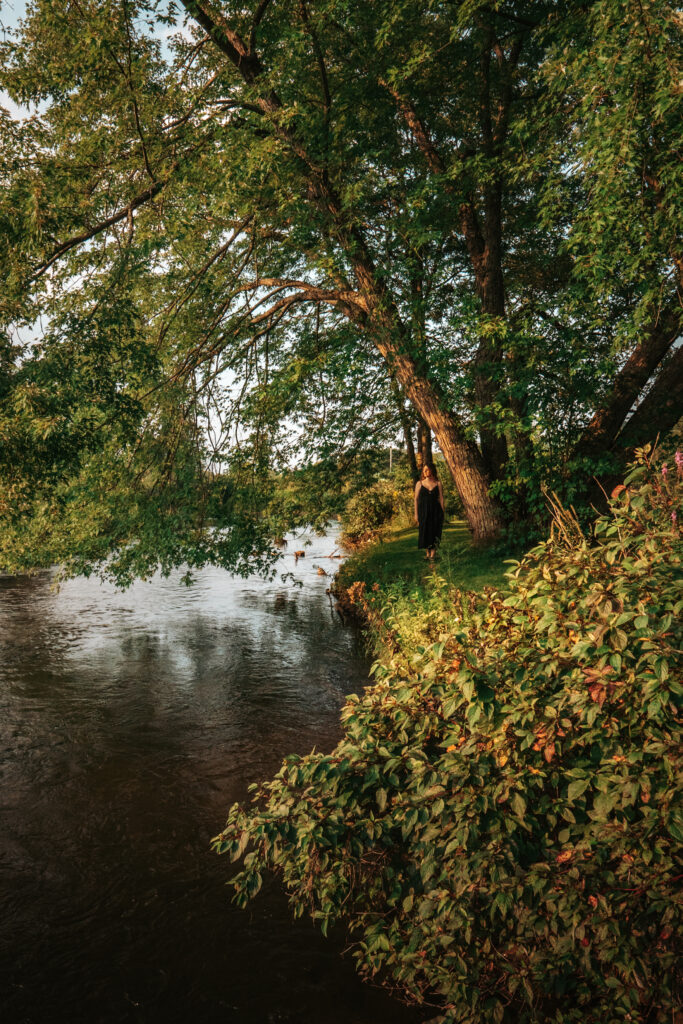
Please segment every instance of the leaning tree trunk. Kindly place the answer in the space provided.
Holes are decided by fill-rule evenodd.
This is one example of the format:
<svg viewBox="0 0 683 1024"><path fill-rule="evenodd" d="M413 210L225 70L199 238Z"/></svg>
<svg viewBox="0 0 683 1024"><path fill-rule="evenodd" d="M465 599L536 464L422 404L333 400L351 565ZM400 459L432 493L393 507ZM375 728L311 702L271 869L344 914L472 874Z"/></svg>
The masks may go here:
<svg viewBox="0 0 683 1024"><path fill-rule="evenodd" d="M627 458L631 456L635 447L655 442L659 438L665 437L676 425L683 416L683 346L679 346L662 365L651 388L618 435L613 445L613 450L619 450Z"/></svg>
<svg viewBox="0 0 683 1024"><path fill-rule="evenodd" d="M485 462L476 444L467 437L463 425L456 414L449 409L437 385L421 372L406 343L406 332L393 299L375 274L372 262L359 237L355 236L356 243L352 257L355 275L364 309L361 315L356 300L354 309L349 302L345 304L348 315L368 333L387 366L391 376L397 380L418 415L432 431L438 443L461 499L474 544L478 546L487 545L498 539L505 525L502 509L490 493L490 480Z"/></svg>
<svg viewBox="0 0 683 1024"><path fill-rule="evenodd" d="M420 374L414 360L400 343L400 320L385 308L383 315L376 312L372 332L375 345L417 412L433 433L438 443L461 499L474 544L478 546L489 544L498 539L505 523L501 508L489 492L490 483L485 463L477 446L467 437L463 426L456 414L448 409L435 384Z"/></svg>
<svg viewBox="0 0 683 1024"><path fill-rule="evenodd" d="M445 412L436 404L431 408L423 405L425 418L434 432L463 504L475 545L482 546L490 543L498 538L504 525L502 511L489 492L489 480L483 458L476 445L464 437L462 429L450 413Z"/></svg>
<svg viewBox="0 0 683 1024"><path fill-rule="evenodd" d="M610 451L615 460L616 468L598 480L594 478L590 491L591 501L601 510L607 506L606 497L618 483L622 483L627 464L633 457L635 449L663 438L677 425L683 415L683 346L679 346L664 361L651 388L613 441Z"/></svg>
<svg viewBox="0 0 683 1024"><path fill-rule="evenodd" d="M597 454L612 447L628 415L639 395L674 344L683 329L683 318L679 308L663 312L645 334L617 376L609 394L601 407L597 409L577 445L575 454L588 456ZM653 390L659 386L664 392L671 386L675 392L676 380L669 373L655 383ZM653 399L648 401L649 395L641 405L652 408L655 415L661 403L656 401L657 391ZM616 447L625 447L619 442Z"/></svg>

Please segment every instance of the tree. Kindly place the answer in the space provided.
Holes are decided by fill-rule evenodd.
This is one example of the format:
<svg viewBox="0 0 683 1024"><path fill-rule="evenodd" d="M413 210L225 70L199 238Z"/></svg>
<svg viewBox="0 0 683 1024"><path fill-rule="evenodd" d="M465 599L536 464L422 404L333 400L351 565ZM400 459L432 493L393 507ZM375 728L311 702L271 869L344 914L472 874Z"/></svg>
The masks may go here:
<svg viewBox="0 0 683 1024"><path fill-rule="evenodd" d="M611 35L617 0L549 5L421 2L352 6L338 2L242 5L185 3L186 30L163 44L159 30L179 28L179 8L153 0L51 5L36 0L17 40L4 44L2 84L17 101L45 103L45 113L20 126L4 122L3 262L8 286L3 315L8 330L49 317L51 346L59 346L73 316L104 323L123 294L134 312L136 345L154 354L156 377L129 382L114 347L110 356L138 403L137 438L158 430L157 404L171 402L193 428L194 470L186 462L185 485L213 457L247 465L230 429L249 407L251 475L261 476L283 440L274 415L297 404L283 400L281 366L295 367L289 395L327 362L339 368L339 336L368 370L399 391L434 435L457 485L476 542L495 539L505 520L498 496L527 502L530 480L573 456L595 460L596 443L573 449L604 406L618 430L639 393L610 384L622 350L629 361L659 332L639 380L644 388L680 329L679 280L671 277L676 200L674 93L666 54L677 31L674 15L660 0L631 12ZM604 259L590 260L600 232L592 212L608 197L614 226L641 195L639 256L622 255L614 231L599 242ZM629 66L609 78L614 130L605 134L595 102L618 36ZM90 436L72 441L74 464L98 486ZM206 446L205 428L220 419L231 449ZM12 371L17 385L39 367L40 357ZM652 52L651 67L636 65L644 32ZM609 191L623 151L627 153L623 187ZM636 103L638 132L630 132L627 113ZM639 82L634 101L627 90L631 71Z"/></svg>

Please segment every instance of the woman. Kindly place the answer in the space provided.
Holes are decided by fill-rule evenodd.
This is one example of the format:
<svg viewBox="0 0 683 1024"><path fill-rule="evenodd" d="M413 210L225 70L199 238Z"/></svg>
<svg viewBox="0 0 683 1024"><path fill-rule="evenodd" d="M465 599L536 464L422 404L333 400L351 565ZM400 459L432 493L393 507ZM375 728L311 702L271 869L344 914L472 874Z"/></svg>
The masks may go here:
<svg viewBox="0 0 683 1024"><path fill-rule="evenodd" d="M445 509L442 484L439 480L435 467L431 464L425 464L422 469L421 478L416 484L414 495L415 521L418 525L418 549L426 549L426 557L430 560L434 559L436 552L436 548L441 538Z"/></svg>

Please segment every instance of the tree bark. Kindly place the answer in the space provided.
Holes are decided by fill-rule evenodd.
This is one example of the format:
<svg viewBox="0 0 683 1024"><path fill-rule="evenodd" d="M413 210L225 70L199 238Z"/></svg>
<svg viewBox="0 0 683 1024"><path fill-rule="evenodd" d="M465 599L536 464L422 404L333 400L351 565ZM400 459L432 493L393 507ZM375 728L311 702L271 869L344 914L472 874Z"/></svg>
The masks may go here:
<svg viewBox="0 0 683 1024"><path fill-rule="evenodd" d="M488 317L503 320L506 314L502 256L501 196L499 186L487 191L485 202L486 214L483 230L480 226L473 206L465 203L461 208L461 224L473 269L476 291L481 303L482 312ZM500 385L491 374L495 367L501 363L501 353L496 347L494 336L486 335L480 341L474 361L474 377L475 405L481 410L487 410L500 395ZM503 433L499 434L488 423L483 423L479 429L482 453L493 478L497 479L501 476L508 459L507 441Z"/></svg>
<svg viewBox="0 0 683 1024"><path fill-rule="evenodd" d="M633 457L635 449L649 443L653 444L672 430L683 416L683 346L679 346L665 360L651 388L615 439L611 448L615 458L616 468L599 480L595 479L590 489L590 500L601 511L607 511L606 495L610 494L615 486L623 482L623 475L627 464Z"/></svg>
<svg viewBox="0 0 683 1024"><path fill-rule="evenodd" d="M656 369L681 333L683 327L680 310L675 310L664 314L639 344L618 375L606 402L595 413L577 446L577 454L588 455L610 448L638 396Z"/></svg>
<svg viewBox="0 0 683 1024"><path fill-rule="evenodd" d="M412 429L411 417L405 405L404 398L399 386L393 378L391 380L391 388L400 420L406 448L406 453L410 472L414 483L419 479L419 471Z"/></svg>
<svg viewBox="0 0 683 1024"><path fill-rule="evenodd" d="M447 410L436 385L419 374L414 361L397 339L399 321L393 318L389 323L384 322L379 330L376 323L375 344L410 401L436 437L463 504L466 518L472 532L473 543L478 546L490 544L498 538L505 524L501 508L489 493L490 482L482 455L474 442L468 439L463 426L456 414Z"/></svg>
<svg viewBox="0 0 683 1024"><path fill-rule="evenodd" d="M613 448L622 451L626 457L630 456L634 448L650 443L654 443L658 436L663 437L676 425L683 415L683 344L675 349L663 364L650 390L634 412L614 441Z"/></svg>
<svg viewBox="0 0 683 1024"><path fill-rule="evenodd" d="M415 484L419 478L419 472L415 447L413 440L409 422L406 416L406 421L402 424L408 462L412 480Z"/></svg>
<svg viewBox="0 0 683 1024"><path fill-rule="evenodd" d="M420 472L425 464L430 465L433 463L432 441L431 431L427 423L420 417L418 421L417 433L418 441L418 450L419 454L418 463Z"/></svg>
<svg viewBox="0 0 683 1024"><path fill-rule="evenodd" d="M407 333L393 298L376 272L370 255L360 232L352 228L347 235L347 229L337 229L338 238L348 253L359 288L357 301L346 304L349 317L369 332L376 348L417 412L434 434L459 493L475 546L490 544L499 537L505 523L501 507L489 492L490 478L485 460L474 442L468 439L459 417L449 410L438 386L421 371L407 344Z"/></svg>

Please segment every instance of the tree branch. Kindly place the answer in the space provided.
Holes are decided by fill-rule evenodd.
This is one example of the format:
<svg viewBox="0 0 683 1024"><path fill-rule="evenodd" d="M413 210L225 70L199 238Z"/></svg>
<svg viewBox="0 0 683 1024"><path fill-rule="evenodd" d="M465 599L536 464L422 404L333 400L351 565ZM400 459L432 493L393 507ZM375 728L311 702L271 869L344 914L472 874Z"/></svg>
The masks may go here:
<svg viewBox="0 0 683 1024"><path fill-rule="evenodd" d="M636 447L654 441L656 437L665 435L674 427L683 414L683 344L675 349L663 363L651 388L618 435L613 444L614 448L629 451Z"/></svg>
<svg viewBox="0 0 683 1024"><path fill-rule="evenodd" d="M676 309L662 315L638 345L616 378L614 385L605 404L595 412L577 447L578 451L586 453L610 448L638 396L656 369L681 333L683 327L681 309Z"/></svg>
<svg viewBox="0 0 683 1024"><path fill-rule="evenodd" d="M326 122L328 119L331 107L331 95L329 87L329 82L323 52L316 33L311 25L305 1L301 0L300 9L303 21L311 39L316 57L318 63L324 100L324 109Z"/></svg>
<svg viewBox="0 0 683 1024"><path fill-rule="evenodd" d="M93 227L68 239L56 247L46 261L36 267L33 275L29 278L28 283L32 283L40 277L63 255L75 247L87 241L123 220L128 220L132 215L133 211L156 197L166 185L170 179L156 181L152 186L136 197L110 217L100 222Z"/></svg>
<svg viewBox="0 0 683 1024"><path fill-rule="evenodd" d="M231 27L221 14L217 12L212 16L195 0L181 0L183 5L193 19L198 22L220 50L240 72L245 81L252 84L259 75L264 71L259 59L251 49ZM268 4L261 3L258 9L263 8L259 22Z"/></svg>
<svg viewBox="0 0 683 1024"><path fill-rule="evenodd" d="M286 289L296 289L314 301L324 302L328 304L344 304L358 306L363 313L368 312L367 302L360 292L352 290L336 289L327 289L312 285L305 281L275 278L258 278L240 286L235 292L255 291L260 288L273 288L271 295L278 291Z"/></svg>
<svg viewBox="0 0 683 1024"><path fill-rule="evenodd" d="M265 13L272 0L261 0L255 13L251 28L249 42L249 52L253 54L255 50L256 40L256 32Z"/></svg>

